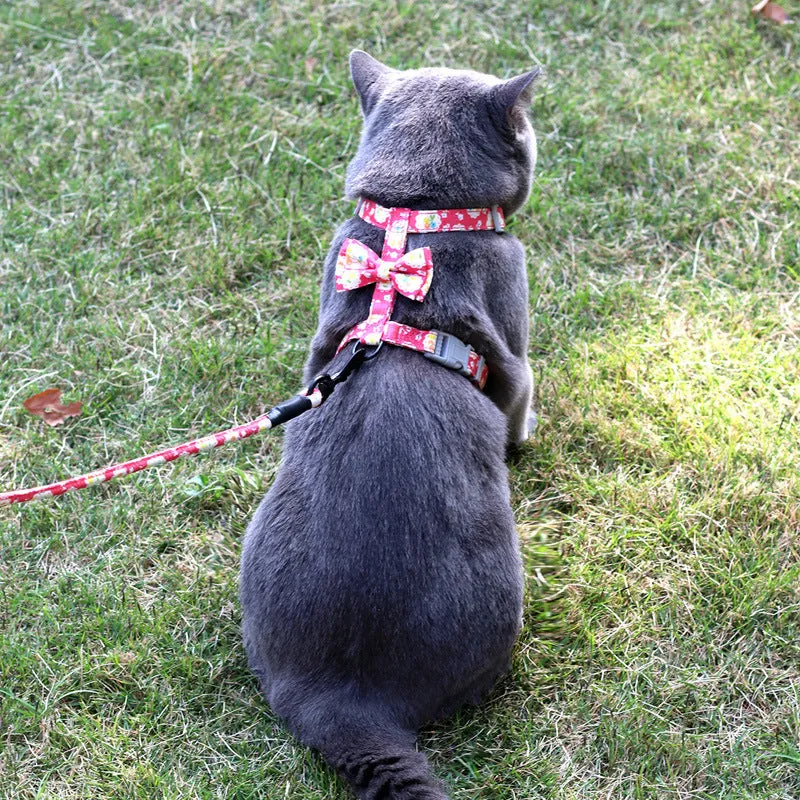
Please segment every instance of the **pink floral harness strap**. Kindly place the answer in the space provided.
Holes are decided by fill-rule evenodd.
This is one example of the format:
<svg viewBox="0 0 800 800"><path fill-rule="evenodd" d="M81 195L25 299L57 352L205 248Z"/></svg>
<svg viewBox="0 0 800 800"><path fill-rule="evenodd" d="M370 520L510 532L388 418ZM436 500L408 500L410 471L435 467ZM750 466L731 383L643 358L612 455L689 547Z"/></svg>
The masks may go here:
<svg viewBox="0 0 800 800"><path fill-rule="evenodd" d="M385 208L370 200L361 198L355 213L367 222L386 231L381 256L356 239L344 239L335 269L336 291L348 291L375 283L368 317L347 332L338 350L354 339L366 345L378 345L382 342L422 352L427 358L459 372L483 389L488 376L488 368L484 358L455 336L438 330L422 330L391 320L397 292L419 303L423 301L430 287L433 275L433 266L430 248L424 247L406 252L407 234L461 231L503 231L505 224L502 209L497 206L491 208L420 211L404 208Z"/></svg>

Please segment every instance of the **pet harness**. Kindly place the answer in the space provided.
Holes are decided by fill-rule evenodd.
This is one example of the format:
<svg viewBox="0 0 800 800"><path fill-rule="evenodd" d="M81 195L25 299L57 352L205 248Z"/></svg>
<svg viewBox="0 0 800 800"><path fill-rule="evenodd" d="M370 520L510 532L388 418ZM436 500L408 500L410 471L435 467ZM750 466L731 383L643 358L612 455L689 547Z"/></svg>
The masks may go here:
<svg viewBox="0 0 800 800"><path fill-rule="evenodd" d="M375 283L368 317L346 332L337 352L353 339L369 346L377 346L383 342L420 352L428 359L459 372L483 389L488 376L488 369L484 357L475 352L472 347L451 334L437 330L420 330L391 319L397 292L417 302L423 301L430 287L433 275L433 266L430 248L422 247L406 252L407 234L492 230L501 233L506 225L501 207L470 209L416 210L398 207L388 208L361 197L355 213L368 223L386 231L381 256L357 239L348 238L342 243L335 270L335 286L337 291L348 291Z"/></svg>

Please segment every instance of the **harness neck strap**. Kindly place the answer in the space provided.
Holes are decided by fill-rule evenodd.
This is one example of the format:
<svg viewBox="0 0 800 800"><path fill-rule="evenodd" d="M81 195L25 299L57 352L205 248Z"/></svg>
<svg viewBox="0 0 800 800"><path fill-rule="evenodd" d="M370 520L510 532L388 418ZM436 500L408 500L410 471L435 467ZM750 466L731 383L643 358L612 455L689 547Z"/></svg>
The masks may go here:
<svg viewBox="0 0 800 800"><path fill-rule="evenodd" d="M377 228L387 229L390 224L390 218L393 212L402 211L407 212L407 233L432 233L441 232L493 230L499 234L506 228L502 207L429 210L416 210L384 207L369 199L361 197L354 213Z"/></svg>

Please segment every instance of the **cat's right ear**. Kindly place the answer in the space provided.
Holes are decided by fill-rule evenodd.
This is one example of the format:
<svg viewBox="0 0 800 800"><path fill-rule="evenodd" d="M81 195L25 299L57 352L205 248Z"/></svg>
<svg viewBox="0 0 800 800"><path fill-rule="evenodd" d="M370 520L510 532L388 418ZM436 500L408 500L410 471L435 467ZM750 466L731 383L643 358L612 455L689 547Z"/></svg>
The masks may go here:
<svg viewBox="0 0 800 800"><path fill-rule="evenodd" d="M532 88L541 75L541 68L538 67L529 72L507 80L495 87L495 95L497 104L507 111L516 105L526 107L530 104L532 97Z"/></svg>
<svg viewBox="0 0 800 800"><path fill-rule="evenodd" d="M526 129L525 112L531 103L533 86L542 73L539 67L531 71L502 82L492 88L492 111L498 125L502 129L509 125L511 130L517 132Z"/></svg>
<svg viewBox="0 0 800 800"><path fill-rule="evenodd" d="M391 68L381 63L365 52L360 50L355 50L350 53L349 62L352 79L360 99L363 115L367 116L379 97L384 84L383 77L391 72Z"/></svg>

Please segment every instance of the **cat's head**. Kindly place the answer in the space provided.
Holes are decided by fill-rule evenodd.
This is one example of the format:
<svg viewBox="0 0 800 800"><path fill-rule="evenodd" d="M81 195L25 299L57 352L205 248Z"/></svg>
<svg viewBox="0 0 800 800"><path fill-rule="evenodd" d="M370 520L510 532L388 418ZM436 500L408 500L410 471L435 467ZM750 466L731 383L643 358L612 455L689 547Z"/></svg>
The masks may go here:
<svg viewBox="0 0 800 800"><path fill-rule="evenodd" d="M360 50L350 53L351 74L361 102L364 126L358 150L347 171L346 191L351 198L363 195L387 207L442 208L501 206L506 214L514 213L525 201L529 193L536 156L536 138L526 115L532 85L539 69L505 81L476 72L435 68L405 71L391 69Z"/></svg>

